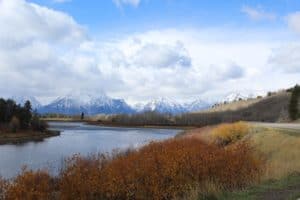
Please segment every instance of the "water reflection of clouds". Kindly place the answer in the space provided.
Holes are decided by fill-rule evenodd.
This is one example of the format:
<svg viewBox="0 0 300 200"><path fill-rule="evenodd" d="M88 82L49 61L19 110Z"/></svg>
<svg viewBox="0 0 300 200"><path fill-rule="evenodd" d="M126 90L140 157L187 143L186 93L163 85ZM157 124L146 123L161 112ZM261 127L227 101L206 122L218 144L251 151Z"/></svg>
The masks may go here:
<svg viewBox="0 0 300 200"><path fill-rule="evenodd" d="M67 157L80 153L82 155L86 156L99 153L111 153L115 148L119 151L130 149L137 148L154 140L163 140L175 136L180 130L144 128L122 128L93 126L81 123L63 123L50 123L51 128L57 128L62 131L61 136L48 138L41 142L36 143L31 142L20 145L0 145L0 174L8 178L15 176L20 170L25 163L29 169L38 169L42 168L46 169L56 175L63 166L63 160Z"/></svg>

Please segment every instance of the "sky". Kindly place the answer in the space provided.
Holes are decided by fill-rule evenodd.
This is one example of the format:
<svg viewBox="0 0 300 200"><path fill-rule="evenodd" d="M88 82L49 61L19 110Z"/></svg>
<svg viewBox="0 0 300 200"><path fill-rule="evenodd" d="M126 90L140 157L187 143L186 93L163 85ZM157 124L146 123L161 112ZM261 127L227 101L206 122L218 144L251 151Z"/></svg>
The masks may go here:
<svg viewBox="0 0 300 200"><path fill-rule="evenodd" d="M56 97L80 91L96 95L104 93L115 98L123 98L130 103L143 102L160 97L168 97L182 102L199 98L208 101L214 101L232 92L246 92L271 91L290 87L300 82L300 0L230 0L226 1L220 0L78 0L0 0L0 94L5 97L14 96L34 96L45 104Z"/></svg>

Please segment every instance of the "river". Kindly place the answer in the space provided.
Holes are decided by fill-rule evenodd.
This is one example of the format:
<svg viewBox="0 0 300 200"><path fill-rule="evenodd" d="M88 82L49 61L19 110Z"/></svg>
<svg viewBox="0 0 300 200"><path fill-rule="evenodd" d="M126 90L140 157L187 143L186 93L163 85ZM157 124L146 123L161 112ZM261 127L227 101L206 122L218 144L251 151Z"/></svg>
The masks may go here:
<svg viewBox="0 0 300 200"><path fill-rule="evenodd" d="M50 129L58 130L62 131L60 136L48 138L40 142L31 142L15 145L11 144L5 145L0 145L0 176L7 178L11 178L15 176L20 172L22 167L25 166L29 169L46 169L53 174L57 174L63 163L64 159L75 154L88 155L98 153L110 153L112 150L117 149L137 148L152 141L158 141L173 137L181 130L175 129L140 128L129 128L105 127L83 124L85 123L69 122L49 122Z"/></svg>

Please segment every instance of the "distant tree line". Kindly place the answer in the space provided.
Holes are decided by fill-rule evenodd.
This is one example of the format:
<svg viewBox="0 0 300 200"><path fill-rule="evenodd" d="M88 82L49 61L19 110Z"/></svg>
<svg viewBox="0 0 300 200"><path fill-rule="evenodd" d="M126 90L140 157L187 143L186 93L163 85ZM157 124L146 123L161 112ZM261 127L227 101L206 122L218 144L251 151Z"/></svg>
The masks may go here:
<svg viewBox="0 0 300 200"><path fill-rule="evenodd" d="M115 124L126 125L131 126L131 125L135 126L152 125L174 125L171 115L167 114L162 114L157 112L147 111L146 112L133 114L127 115L128 114L123 114L112 116L111 121L111 123Z"/></svg>
<svg viewBox="0 0 300 200"><path fill-rule="evenodd" d="M0 98L0 121L1 129L11 129L11 131L16 132L20 129L21 130L26 130L31 129L37 131L44 131L47 127L47 126L46 122L41 121L39 115L35 112L32 111L32 109L30 101L26 101L24 105L16 104L16 102L10 99L6 100L2 98Z"/></svg>

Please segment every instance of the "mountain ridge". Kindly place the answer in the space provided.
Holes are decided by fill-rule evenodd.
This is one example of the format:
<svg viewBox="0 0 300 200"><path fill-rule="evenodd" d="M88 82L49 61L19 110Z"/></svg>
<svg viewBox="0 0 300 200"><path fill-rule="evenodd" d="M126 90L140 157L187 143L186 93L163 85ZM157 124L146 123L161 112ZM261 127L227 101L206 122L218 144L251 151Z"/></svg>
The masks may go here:
<svg viewBox="0 0 300 200"><path fill-rule="evenodd" d="M124 99L111 98L102 92L95 95L90 94L86 92L74 92L66 95L58 97L47 105L42 105L35 97L31 96L26 96L22 97L14 96L13 98L17 103L24 104L26 100L30 100L32 104L33 109L35 109L41 114L53 113L71 115L77 115L82 113L82 112L88 115L107 114L129 114L150 111L161 113L175 114L179 114L191 112L196 112L208 109L214 104L202 100L201 97L188 102L180 103L170 98L165 97L161 97L153 99L145 103L139 103L132 106L127 103ZM256 94L248 92L249 93L235 92L231 92L223 98L220 102L233 102L242 99L254 98L256 96L262 94L261 92Z"/></svg>

